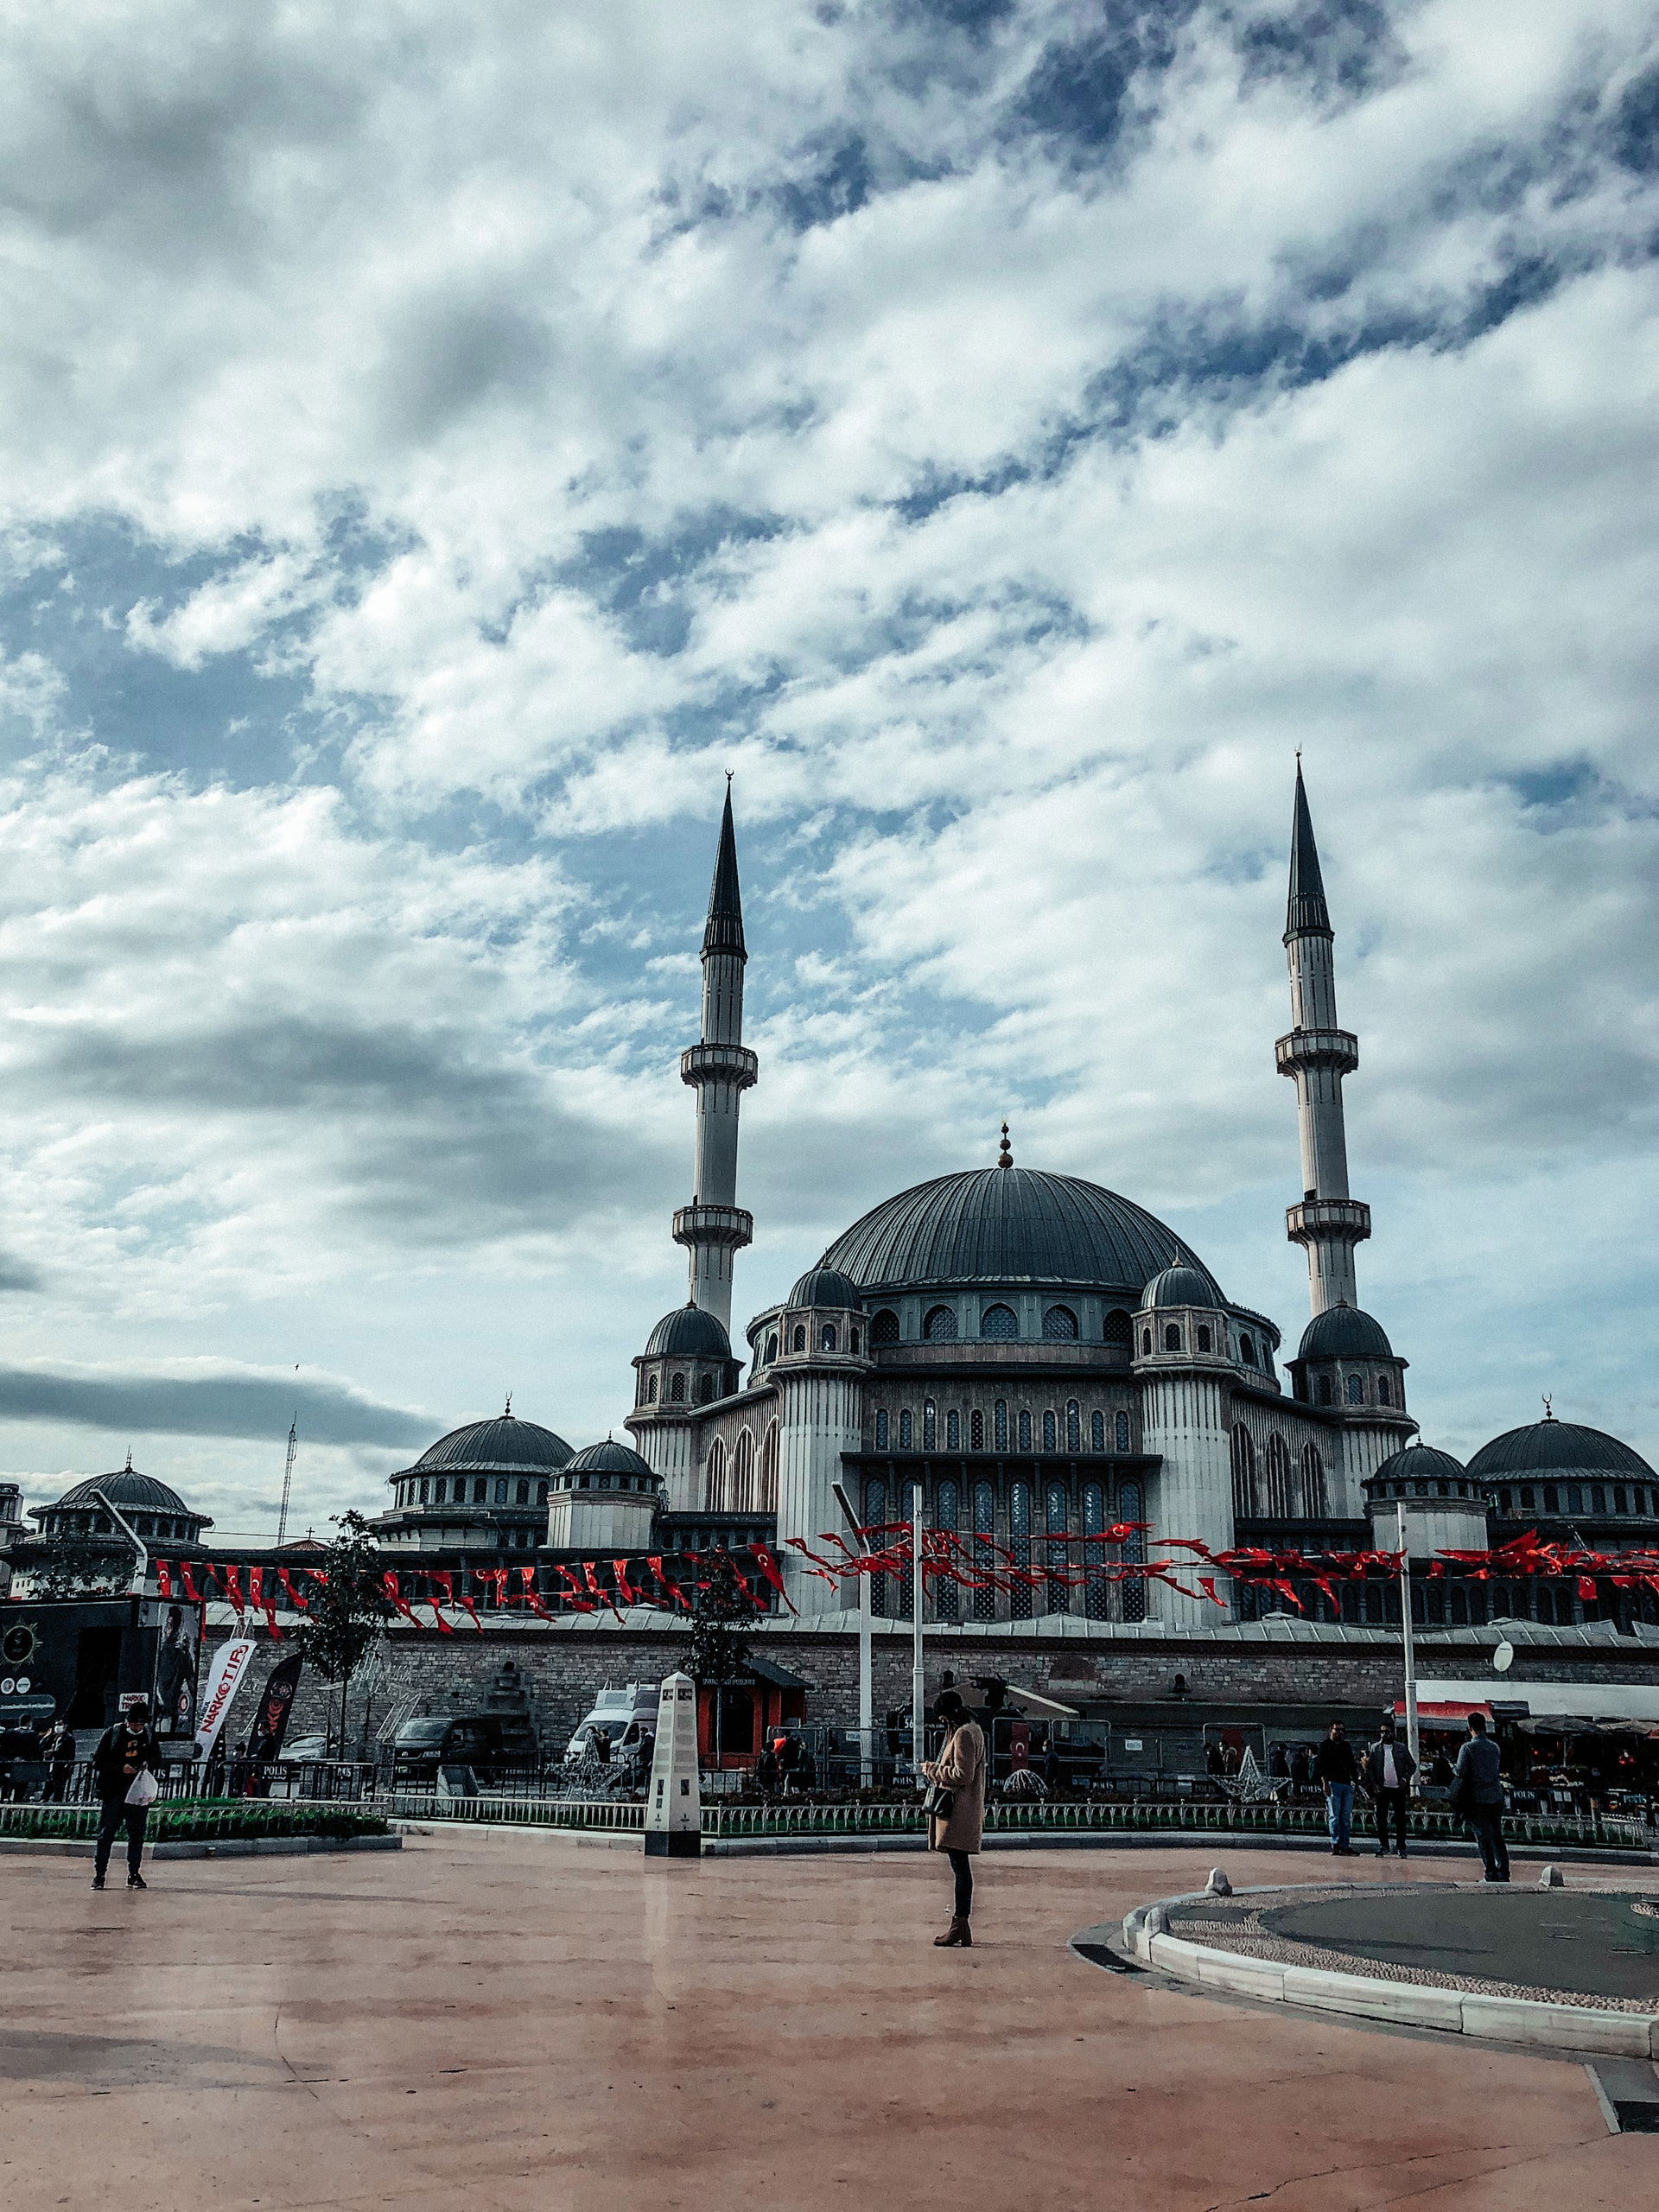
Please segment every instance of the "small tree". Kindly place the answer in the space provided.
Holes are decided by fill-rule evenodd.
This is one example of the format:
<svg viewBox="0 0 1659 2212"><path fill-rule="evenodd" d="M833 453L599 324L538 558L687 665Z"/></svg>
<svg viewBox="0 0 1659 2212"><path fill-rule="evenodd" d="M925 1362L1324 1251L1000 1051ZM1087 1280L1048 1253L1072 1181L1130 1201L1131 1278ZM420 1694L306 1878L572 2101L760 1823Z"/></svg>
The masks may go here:
<svg viewBox="0 0 1659 2212"><path fill-rule="evenodd" d="M346 1749L347 1696L350 1681L372 1646L381 1622L394 1611L386 1595L377 1542L365 1518L354 1510L333 1518L340 1533L326 1548L317 1570L327 1581L314 1586L309 1611L296 1634L305 1657L327 1681L340 1686L339 1743L341 1757Z"/></svg>
<svg viewBox="0 0 1659 2212"><path fill-rule="evenodd" d="M717 1752L722 1741L721 1688L742 1674L748 1658L748 1641L737 1624L753 1622L758 1609L729 1556L722 1554L712 1564L707 1587L698 1591L695 1600L688 1670L700 1688L713 1688L715 1703L715 1744Z"/></svg>
<svg viewBox="0 0 1659 2212"><path fill-rule="evenodd" d="M26 1558L18 1566L31 1577L34 1595L41 1599L65 1599L124 1593L129 1588L137 1556L130 1543L119 1535L97 1535L76 1531L31 1541Z"/></svg>

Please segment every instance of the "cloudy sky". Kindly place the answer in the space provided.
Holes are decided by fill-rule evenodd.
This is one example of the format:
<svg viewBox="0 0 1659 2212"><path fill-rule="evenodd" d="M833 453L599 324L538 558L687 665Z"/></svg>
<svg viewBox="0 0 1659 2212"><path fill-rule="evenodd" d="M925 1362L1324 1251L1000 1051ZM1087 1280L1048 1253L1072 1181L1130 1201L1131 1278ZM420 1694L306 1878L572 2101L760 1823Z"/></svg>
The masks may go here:
<svg viewBox="0 0 1659 2212"><path fill-rule="evenodd" d="M289 1411L299 1408L301 1521L363 1503L416 1446L501 1400L584 1442L620 1420L645 1331L684 1290L666 1216L690 1194L690 1113L673 1060L695 1032L696 947L724 770L736 772L761 1086L746 1103L741 1194L758 1216L737 1302L758 1308L870 1202L925 1175L990 1161L1005 1112L1022 1162L1089 1174L1170 1217L1239 1297L1300 1329L1306 1274L1281 1226L1298 1181L1292 1092L1272 1069L1287 1005L1281 935L1294 753L1303 747L1363 1067L1349 1086L1354 1186L1376 1209L1361 1291L1406 1355L1425 1433L1459 1452L1555 1403L1659 1456L1655 1333L1659 371L1659 9L1644 0L764 0L705 11L635 0L212 9L196 0L35 2L11 12L0 73L0 1466L38 1499L126 1452L237 1529L271 1526Z"/></svg>

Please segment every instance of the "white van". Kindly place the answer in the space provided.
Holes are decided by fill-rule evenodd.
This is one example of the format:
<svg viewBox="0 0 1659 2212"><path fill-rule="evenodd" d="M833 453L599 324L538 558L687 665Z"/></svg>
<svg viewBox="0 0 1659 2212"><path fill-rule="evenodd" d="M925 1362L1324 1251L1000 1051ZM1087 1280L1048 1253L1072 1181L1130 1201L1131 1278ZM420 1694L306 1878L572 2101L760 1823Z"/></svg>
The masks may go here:
<svg viewBox="0 0 1659 2212"><path fill-rule="evenodd" d="M602 1727L609 1736L613 1759L632 1757L643 1732L654 1735L659 1703L659 1685L655 1682L631 1682L620 1687L604 1687L596 1691L594 1707L582 1719L566 1747L564 1759L572 1764L582 1758L590 1751L594 1731Z"/></svg>

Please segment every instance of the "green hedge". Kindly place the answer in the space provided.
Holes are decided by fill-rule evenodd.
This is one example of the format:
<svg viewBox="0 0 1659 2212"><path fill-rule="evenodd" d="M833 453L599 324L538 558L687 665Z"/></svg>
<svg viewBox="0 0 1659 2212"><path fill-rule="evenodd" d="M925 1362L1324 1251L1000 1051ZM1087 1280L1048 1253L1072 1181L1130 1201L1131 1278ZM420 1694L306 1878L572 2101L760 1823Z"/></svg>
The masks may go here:
<svg viewBox="0 0 1659 2212"><path fill-rule="evenodd" d="M151 1808L148 1835L150 1843L231 1840L316 1836L334 1841L390 1832L385 1815L347 1808L285 1805L223 1798L169 1801ZM55 1840L90 1839L98 1832L98 1806L10 1805L0 1808L0 1837Z"/></svg>

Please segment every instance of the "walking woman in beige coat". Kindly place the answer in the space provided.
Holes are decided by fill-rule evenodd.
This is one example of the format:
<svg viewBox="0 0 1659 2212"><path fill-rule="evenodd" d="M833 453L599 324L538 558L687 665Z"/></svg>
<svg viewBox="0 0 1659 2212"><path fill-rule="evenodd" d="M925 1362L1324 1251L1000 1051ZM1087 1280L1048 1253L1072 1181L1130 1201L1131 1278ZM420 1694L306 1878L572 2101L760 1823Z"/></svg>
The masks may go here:
<svg viewBox="0 0 1659 2212"><path fill-rule="evenodd" d="M923 1762L921 1771L929 1781L951 1795L949 1815L930 1819L929 1848L947 1853L955 1878L954 1911L948 1930L934 1939L936 1947L970 1947L973 1884L971 1857L981 1850L986 1792L986 1758L984 1738L957 1691L948 1688L938 1694L936 1714L948 1733L938 1759Z"/></svg>

